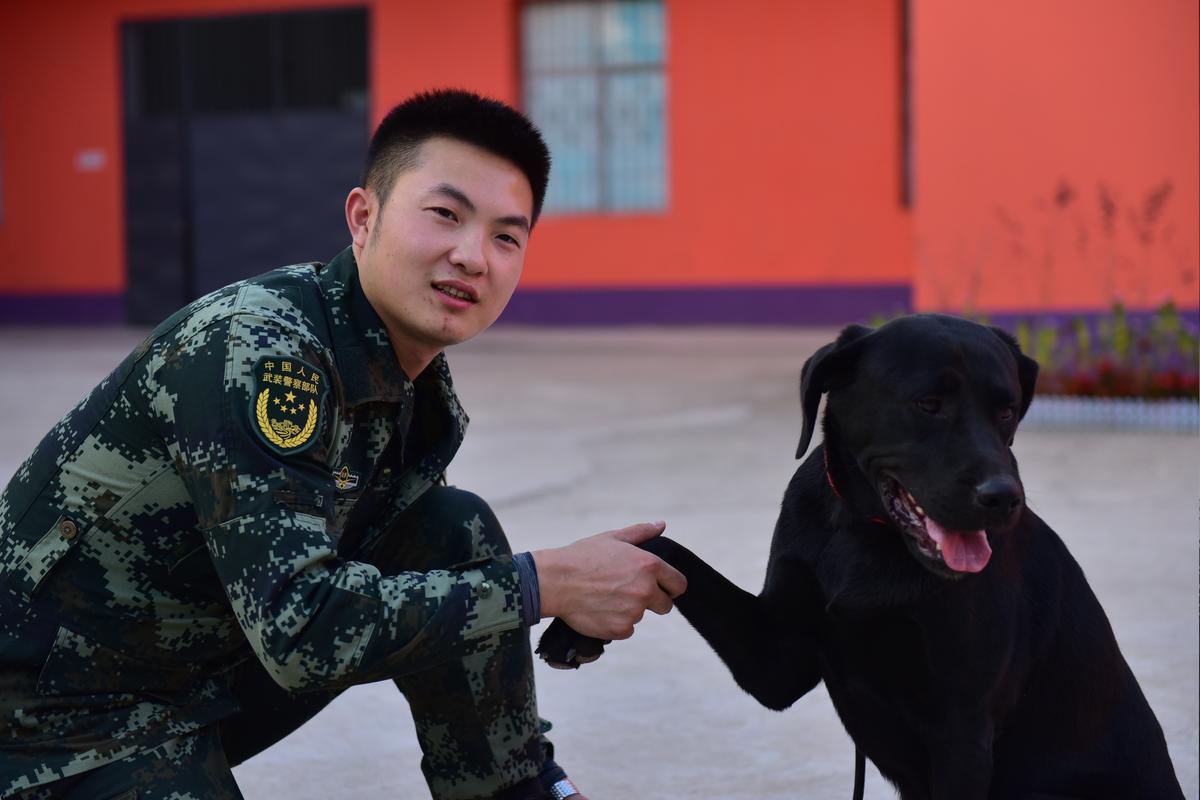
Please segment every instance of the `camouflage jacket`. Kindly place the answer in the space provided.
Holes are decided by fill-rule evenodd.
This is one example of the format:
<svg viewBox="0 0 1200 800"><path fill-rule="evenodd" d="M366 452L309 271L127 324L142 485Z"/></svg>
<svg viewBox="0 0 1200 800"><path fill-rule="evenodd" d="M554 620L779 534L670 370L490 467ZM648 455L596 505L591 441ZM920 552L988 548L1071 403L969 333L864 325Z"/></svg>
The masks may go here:
<svg viewBox="0 0 1200 800"><path fill-rule="evenodd" d="M347 250L329 263L284 267L200 298L163 323L49 432L0 496L0 795L93 768L235 712L228 688L231 668L255 656L282 686L294 690L336 688L401 674L494 645L495 633L520 626L520 580L509 556L448 570L388 576L353 558L442 474L463 438L467 419L458 403L443 355L413 383L400 371L382 323L362 294L353 255ZM418 404L421 424L409 428Z"/></svg>

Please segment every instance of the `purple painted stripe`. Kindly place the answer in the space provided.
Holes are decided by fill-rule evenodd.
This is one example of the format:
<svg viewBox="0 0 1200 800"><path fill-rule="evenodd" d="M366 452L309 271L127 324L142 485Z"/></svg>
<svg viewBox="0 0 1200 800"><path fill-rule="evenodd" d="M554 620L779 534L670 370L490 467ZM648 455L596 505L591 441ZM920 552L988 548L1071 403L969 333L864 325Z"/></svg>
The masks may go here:
<svg viewBox="0 0 1200 800"><path fill-rule="evenodd" d="M858 286L751 286L543 289L518 289L500 321L507 323L556 325L689 324L789 325L837 325L863 321L876 314L893 315L911 310L912 290L908 284L881 284Z"/></svg>
<svg viewBox="0 0 1200 800"><path fill-rule="evenodd" d="M501 318L501 322L552 325L670 324L729 324L836 325L865 321L878 313L888 317L911 310L911 288L906 285L871 285L863 286L799 286L548 289L519 289ZM124 297L118 293L0 294L0 324L65 325L113 324L125 322ZM1054 311L989 313L989 322L1011 329L1022 320L1062 322L1079 316L1094 324L1109 314L1106 310ZM1180 309L1184 321L1193 326L1200 324L1200 308ZM1129 311L1130 320L1144 324L1154 312L1140 309Z"/></svg>
<svg viewBox="0 0 1200 800"><path fill-rule="evenodd" d="M32 294L28 295L0 294L0 325L28 324L41 325L83 325L123 323L125 319L124 293L64 293L60 294Z"/></svg>

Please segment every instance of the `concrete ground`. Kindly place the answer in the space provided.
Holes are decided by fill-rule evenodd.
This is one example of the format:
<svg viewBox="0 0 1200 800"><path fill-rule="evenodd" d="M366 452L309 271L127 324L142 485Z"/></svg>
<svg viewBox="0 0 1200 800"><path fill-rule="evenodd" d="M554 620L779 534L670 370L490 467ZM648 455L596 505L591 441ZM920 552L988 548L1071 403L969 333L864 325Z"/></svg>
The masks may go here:
<svg viewBox="0 0 1200 800"><path fill-rule="evenodd" d="M595 331L500 328L452 351L450 361L473 424L450 480L491 500L517 549L536 549L637 521L666 518L670 532L745 588L759 588L779 499L795 465L793 454L800 427L797 378L803 359L832 336L829 330L632 329ZM737 688L721 664L678 614L644 619L632 640L616 643L600 661L575 673L538 669L541 712L553 721L560 760L592 800L664 797L713 798L846 798L851 794L853 750L821 686L784 713L767 712ZM1121 646L1161 722L1187 798L1198 798L1198 499L1200 495L1200 449L1192 436L1022 431L1015 444L1031 504L1066 540L1108 613ZM349 797L426 798L415 740L404 702L388 682L352 689L290 738L235 771L247 798L303 800ZM6 480L46 429L138 341L141 331L0 329L0 480ZM867 798L892 798L895 792L869 767Z"/></svg>

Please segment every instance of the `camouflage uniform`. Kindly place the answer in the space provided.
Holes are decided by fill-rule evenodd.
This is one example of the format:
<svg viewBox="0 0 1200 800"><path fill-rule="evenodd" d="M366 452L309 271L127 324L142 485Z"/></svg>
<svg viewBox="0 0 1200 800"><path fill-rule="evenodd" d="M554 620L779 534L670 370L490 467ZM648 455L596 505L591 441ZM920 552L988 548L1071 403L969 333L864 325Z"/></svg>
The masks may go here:
<svg viewBox="0 0 1200 800"><path fill-rule="evenodd" d="M400 371L383 325L362 293L349 249L326 265L292 265L225 288L194 302L164 322L43 439L0 497L0 795L57 796L100 776L126 776L150 762L164 798L186 783L201 797L239 796L227 767L283 736L348 686L392 677L410 700L425 756L421 767L438 798L485 797L537 775L549 757L538 727L520 576L497 521L478 497L436 484L460 444L467 424L441 355L413 382ZM161 796L147 777L138 798ZM93 787L70 796L106 797Z"/></svg>

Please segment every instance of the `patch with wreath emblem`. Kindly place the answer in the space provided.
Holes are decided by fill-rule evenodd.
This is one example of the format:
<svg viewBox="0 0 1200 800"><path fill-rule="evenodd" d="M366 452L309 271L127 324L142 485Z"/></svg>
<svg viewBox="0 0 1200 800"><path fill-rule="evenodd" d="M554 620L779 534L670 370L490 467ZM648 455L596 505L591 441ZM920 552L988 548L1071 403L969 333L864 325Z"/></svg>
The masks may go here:
<svg viewBox="0 0 1200 800"><path fill-rule="evenodd" d="M254 430L265 443L277 452L288 454L300 452L316 441L322 419L324 397L328 387L326 377L319 369L300 359L292 357L268 356L259 359L254 369L255 389L252 396L250 412Z"/></svg>

